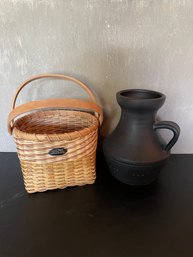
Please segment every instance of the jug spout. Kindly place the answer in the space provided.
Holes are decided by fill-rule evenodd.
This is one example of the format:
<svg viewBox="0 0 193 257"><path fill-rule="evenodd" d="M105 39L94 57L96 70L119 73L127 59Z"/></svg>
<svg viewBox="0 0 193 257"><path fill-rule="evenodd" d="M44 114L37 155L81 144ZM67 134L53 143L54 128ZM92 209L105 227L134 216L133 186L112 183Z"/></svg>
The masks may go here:
<svg viewBox="0 0 193 257"><path fill-rule="evenodd" d="M142 113L142 115L145 111L145 113L149 112L156 113L160 107L164 104L165 100L165 95L159 92L149 90L139 89L132 89L130 90L123 90L118 92L116 96L118 104L120 105L122 109L126 110L128 112L134 112L134 111L138 114Z"/></svg>

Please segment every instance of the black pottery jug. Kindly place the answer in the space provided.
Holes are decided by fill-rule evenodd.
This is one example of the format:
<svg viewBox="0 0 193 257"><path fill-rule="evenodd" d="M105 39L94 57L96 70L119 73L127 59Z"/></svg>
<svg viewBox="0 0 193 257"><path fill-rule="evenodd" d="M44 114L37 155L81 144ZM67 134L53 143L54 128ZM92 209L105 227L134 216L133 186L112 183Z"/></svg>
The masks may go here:
<svg viewBox="0 0 193 257"><path fill-rule="evenodd" d="M117 180L130 185L145 185L154 181L157 177L161 169L170 155L170 150L178 139L180 132L180 128L176 123L169 121L160 121L156 122L156 114L158 110L163 104L166 98L164 94L155 91L136 89L132 89L130 90L124 90L117 93L116 97L121 109L121 117L116 129L103 141L103 150L107 163L112 174ZM173 136L167 145L156 131L159 129L168 129L173 132Z"/></svg>

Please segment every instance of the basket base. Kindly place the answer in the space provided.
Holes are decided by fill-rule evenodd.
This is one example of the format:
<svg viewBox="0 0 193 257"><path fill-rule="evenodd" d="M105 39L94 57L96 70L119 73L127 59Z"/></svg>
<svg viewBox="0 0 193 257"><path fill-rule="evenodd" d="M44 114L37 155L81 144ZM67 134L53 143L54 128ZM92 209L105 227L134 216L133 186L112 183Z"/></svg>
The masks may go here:
<svg viewBox="0 0 193 257"><path fill-rule="evenodd" d="M21 160L21 166L25 188L28 193L43 192L48 190L63 189L67 187L74 186L82 186L88 184L93 184L96 179L96 152L93 153L78 159L71 161L56 162L52 163L42 164L38 164L34 162L24 161Z"/></svg>

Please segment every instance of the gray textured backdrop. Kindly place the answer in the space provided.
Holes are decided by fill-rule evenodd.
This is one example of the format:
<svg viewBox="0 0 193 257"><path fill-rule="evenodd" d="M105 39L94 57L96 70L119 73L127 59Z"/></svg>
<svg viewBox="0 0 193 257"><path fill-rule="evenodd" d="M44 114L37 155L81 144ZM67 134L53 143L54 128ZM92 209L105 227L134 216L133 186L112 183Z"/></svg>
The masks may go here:
<svg viewBox="0 0 193 257"><path fill-rule="evenodd" d="M15 151L13 139L7 134L6 125L7 115L10 109L11 99L19 83L30 76L41 73L62 73L75 76L88 84L98 96L98 100L103 105L105 112L105 120L101 133L106 134L114 127L117 122L120 112L115 100L115 91L128 88L144 88L158 90L166 94L167 98L166 102L159 113L160 119L177 121L182 129L181 137L172 151L178 153L193 153L193 131L192 127L193 121L193 0L187 0L103 0L0 0L0 111L1 120L0 131L0 151ZM18 102L22 103L33 99L53 97L78 96L80 91L71 84L64 82L41 81L30 85L20 96ZM164 136L168 137L165 132Z"/></svg>

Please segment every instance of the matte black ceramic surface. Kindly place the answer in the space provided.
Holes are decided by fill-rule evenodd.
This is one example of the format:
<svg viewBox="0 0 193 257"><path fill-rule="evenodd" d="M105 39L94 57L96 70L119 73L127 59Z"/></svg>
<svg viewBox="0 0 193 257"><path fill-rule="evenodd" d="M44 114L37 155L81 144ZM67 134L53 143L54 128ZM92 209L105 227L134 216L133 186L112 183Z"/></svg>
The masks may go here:
<svg viewBox="0 0 193 257"><path fill-rule="evenodd" d="M116 128L109 137L104 140L103 149L107 163L113 176L123 183L134 185L143 185L148 184L155 180L158 174L168 158L172 147L176 142L179 136L180 130L179 126L175 122L167 121L156 122L156 114L158 110L163 104L166 96L159 92L147 90L132 90L124 90L117 93L117 100L121 108L121 118ZM167 145L157 133L157 129L170 129L173 133L173 137Z"/></svg>

